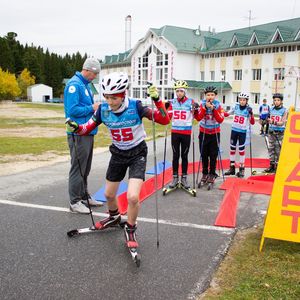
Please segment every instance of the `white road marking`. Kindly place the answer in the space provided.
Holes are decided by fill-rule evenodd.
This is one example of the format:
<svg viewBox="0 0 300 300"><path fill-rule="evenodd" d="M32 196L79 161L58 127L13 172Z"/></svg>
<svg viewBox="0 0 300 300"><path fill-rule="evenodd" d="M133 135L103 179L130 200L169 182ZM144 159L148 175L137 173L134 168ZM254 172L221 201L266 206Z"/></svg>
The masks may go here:
<svg viewBox="0 0 300 300"><path fill-rule="evenodd" d="M230 234L234 232L233 228L220 227L208 225L203 225L191 223L171 221L169 220L165 220L159 219L158 223L161 224L174 226L183 227L193 228L207 230L217 231L226 234ZM34 208L48 210L56 211L65 212L71 213L69 209L69 208L60 207L54 206L41 205L37 204L27 203L20 202L8 200L0 200L0 204L5 204L9 205L25 207L30 208ZM156 219L152 218L148 218L140 217L136 220L140 222L151 223L156 223ZM106 213L93 212L93 215L96 216L107 217Z"/></svg>

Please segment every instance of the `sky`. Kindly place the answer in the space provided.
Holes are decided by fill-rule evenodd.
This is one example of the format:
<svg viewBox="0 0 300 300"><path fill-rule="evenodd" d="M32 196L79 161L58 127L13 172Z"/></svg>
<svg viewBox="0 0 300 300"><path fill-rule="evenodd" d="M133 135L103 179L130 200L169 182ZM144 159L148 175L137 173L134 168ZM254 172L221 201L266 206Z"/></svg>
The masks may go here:
<svg viewBox="0 0 300 300"><path fill-rule="evenodd" d="M206 30L210 27L219 32L247 27L249 23L249 13L251 9L251 25L257 25L282 20L300 17L300 0L294 0L218 0L211 0L207 1L195 0L174 1L158 0L145 1L139 0L116 1L112 0L107 1L103 0L53 0L49 1L35 0L0 0L0 34L1 38L12 31L18 34L17 39L23 44L27 43L49 49L49 51L63 55L75 53L78 51L82 54L86 53L91 56L103 59L105 55L110 55L125 51L125 17L130 14L132 18L131 33L131 47L135 46L139 39L143 38L150 28L158 28L168 25L195 29L200 26L201 30Z"/></svg>

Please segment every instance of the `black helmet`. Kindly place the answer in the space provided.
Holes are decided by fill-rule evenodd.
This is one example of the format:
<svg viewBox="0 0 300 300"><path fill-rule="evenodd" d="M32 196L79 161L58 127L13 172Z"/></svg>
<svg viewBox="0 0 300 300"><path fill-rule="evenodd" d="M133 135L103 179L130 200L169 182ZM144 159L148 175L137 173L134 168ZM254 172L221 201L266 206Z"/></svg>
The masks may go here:
<svg viewBox="0 0 300 300"><path fill-rule="evenodd" d="M205 94L210 92L215 93L216 96L217 94L217 88L213 86L207 86L204 90L204 92Z"/></svg>
<svg viewBox="0 0 300 300"><path fill-rule="evenodd" d="M283 100L283 95L279 93L277 93L273 94L273 98L272 96L273 99L278 98L282 100Z"/></svg>

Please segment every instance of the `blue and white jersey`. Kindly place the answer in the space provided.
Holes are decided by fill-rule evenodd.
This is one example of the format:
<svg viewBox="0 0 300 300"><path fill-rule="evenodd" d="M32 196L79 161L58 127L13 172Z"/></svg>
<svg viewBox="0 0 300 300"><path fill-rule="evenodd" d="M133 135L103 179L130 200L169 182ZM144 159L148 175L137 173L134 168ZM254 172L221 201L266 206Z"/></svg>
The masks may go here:
<svg viewBox="0 0 300 300"><path fill-rule="evenodd" d="M128 98L129 103L127 108L122 113L117 115L111 110L106 102L101 104L101 121L107 126L110 131L112 142L118 149L123 150L127 150L131 149L141 143L145 139L146 135L142 121L137 108L137 101Z"/></svg>
<svg viewBox="0 0 300 300"><path fill-rule="evenodd" d="M173 112L172 119L172 130L181 131L191 131L192 129L193 114L192 113L192 105L193 99L189 98L181 104L176 97L171 101L172 107L172 114Z"/></svg>
<svg viewBox="0 0 300 300"><path fill-rule="evenodd" d="M240 109L240 104L236 104L234 108L233 109L233 117L232 130L235 131L239 132L246 133L248 128L249 128L249 121L250 115L246 106L244 109Z"/></svg>
<svg viewBox="0 0 300 300"><path fill-rule="evenodd" d="M284 107L279 108L281 109L275 109L275 106L271 108L270 113L270 119L276 122L281 122L286 112L286 108ZM269 129L269 130L278 131L279 131L283 132L285 129L285 124L281 125L270 124Z"/></svg>
<svg viewBox="0 0 300 300"><path fill-rule="evenodd" d="M264 120L267 119L268 116L270 112L270 106L267 104L262 104L259 109L260 115L260 119Z"/></svg>

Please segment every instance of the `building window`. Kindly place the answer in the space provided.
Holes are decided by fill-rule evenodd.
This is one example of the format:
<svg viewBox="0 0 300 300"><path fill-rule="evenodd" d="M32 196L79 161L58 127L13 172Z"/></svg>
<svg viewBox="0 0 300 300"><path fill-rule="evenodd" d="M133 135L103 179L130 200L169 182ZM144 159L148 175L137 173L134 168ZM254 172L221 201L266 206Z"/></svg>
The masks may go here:
<svg viewBox="0 0 300 300"><path fill-rule="evenodd" d="M133 98L135 98L139 99L140 97L140 89L138 88L133 88Z"/></svg>
<svg viewBox="0 0 300 300"><path fill-rule="evenodd" d="M157 70L156 68L156 81L157 85L162 85L163 83L163 70L162 68L158 68Z"/></svg>
<svg viewBox="0 0 300 300"><path fill-rule="evenodd" d="M206 72L202 71L200 73L200 80L203 81L205 80L205 73Z"/></svg>
<svg viewBox="0 0 300 300"><path fill-rule="evenodd" d="M225 104L226 100L226 96L224 95L222 95L222 103Z"/></svg>
<svg viewBox="0 0 300 300"><path fill-rule="evenodd" d="M147 85L148 79L148 69L144 69L146 70L142 70L142 85Z"/></svg>
<svg viewBox="0 0 300 300"><path fill-rule="evenodd" d="M156 66L163 66L163 60L164 56L162 52L159 49L154 46L153 47L153 51L156 55Z"/></svg>
<svg viewBox="0 0 300 300"><path fill-rule="evenodd" d="M140 98L143 99L147 99L148 95L147 97L147 88L145 87L142 88L142 93Z"/></svg>
<svg viewBox="0 0 300 300"><path fill-rule="evenodd" d="M235 102L239 102L239 98L238 97L240 93L233 93L233 97L235 97L232 99L235 99Z"/></svg>
<svg viewBox="0 0 300 300"><path fill-rule="evenodd" d="M259 104L260 94L261 93L252 93L252 102L255 104Z"/></svg>
<svg viewBox="0 0 300 300"><path fill-rule="evenodd" d="M225 81L226 79L226 71L225 70L221 70L221 81Z"/></svg>
<svg viewBox="0 0 300 300"><path fill-rule="evenodd" d="M138 85L141 85L141 70L138 70Z"/></svg>
<svg viewBox="0 0 300 300"><path fill-rule="evenodd" d="M252 69L252 80L261 80L261 69Z"/></svg>
<svg viewBox="0 0 300 300"><path fill-rule="evenodd" d="M240 69L238 70L234 70L234 80L242 80L242 70Z"/></svg>
<svg viewBox="0 0 300 300"><path fill-rule="evenodd" d="M164 68L164 85L167 85L168 83L168 68Z"/></svg>
<svg viewBox="0 0 300 300"><path fill-rule="evenodd" d="M164 98L165 100L169 100L174 98L174 89L170 88L166 88L164 92Z"/></svg>
<svg viewBox="0 0 300 300"><path fill-rule="evenodd" d="M210 74L211 81L214 81L215 79L215 71L211 71Z"/></svg>
<svg viewBox="0 0 300 300"><path fill-rule="evenodd" d="M164 65L167 66L168 64L168 54L165 54L165 56Z"/></svg>
<svg viewBox="0 0 300 300"><path fill-rule="evenodd" d="M274 80L284 80L284 76L285 70L284 68L274 68Z"/></svg>

